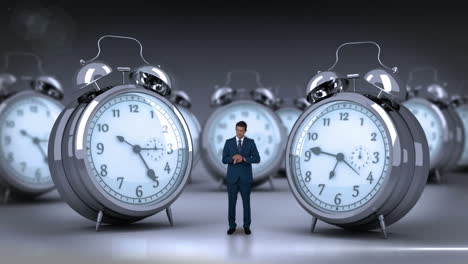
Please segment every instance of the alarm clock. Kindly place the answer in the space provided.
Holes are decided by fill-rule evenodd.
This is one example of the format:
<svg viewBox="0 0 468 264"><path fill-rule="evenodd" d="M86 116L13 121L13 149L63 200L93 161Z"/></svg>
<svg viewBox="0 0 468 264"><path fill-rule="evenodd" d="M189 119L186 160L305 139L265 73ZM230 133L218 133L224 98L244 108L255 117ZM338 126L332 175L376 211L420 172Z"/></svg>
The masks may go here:
<svg viewBox="0 0 468 264"><path fill-rule="evenodd" d="M388 68L377 58L382 68L373 69L364 75L354 73L345 75L332 71L339 59L339 50L346 45L370 44L375 45L380 52L380 46L373 41L344 43L337 48L335 64L326 71L320 72L311 79L307 87L307 99L311 104L298 119L289 136L286 151L286 171L288 182L294 196L302 207L312 215L311 231L314 231L318 219L333 225L348 229L365 230L381 229L385 237L387 237L386 227L396 222L409 212L421 195L427 180L429 164L428 144L423 130L410 111L400 103L405 97L406 90L401 88L396 74L397 68Z"/></svg>
<svg viewBox="0 0 468 264"><path fill-rule="evenodd" d="M279 117L286 129L288 136L294 124L299 117L302 113L310 104L305 98L301 97L294 99L293 104L295 106L285 106L285 100L280 99L278 100L276 113ZM285 163L283 162L280 167L279 171L279 175L285 176Z"/></svg>
<svg viewBox="0 0 468 264"><path fill-rule="evenodd" d="M0 189L3 194L3 202L7 203L10 198L23 199L31 199L52 190L54 186L50 173L47 160L47 146L50 132L55 121L63 108L61 101L63 97L63 90L58 80L51 76L44 75L40 58L34 54L18 52L11 52L6 54L5 63L5 69L8 69L9 58L15 56L29 56L36 59L40 75L36 77L28 76L16 76L10 73L0 74L0 156Z"/></svg>
<svg viewBox="0 0 468 264"><path fill-rule="evenodd" d="M453 105L458 116L462 121L465 141L463 147L462 155L460 157L457 163L457 166L462 169L466 169L468 166L468 141L466 138L466 134L468 131L468 99L465 95L464 97L457 95L453 95L451 100L451 104Z"/></svg>
<svg viewBox="0 0 468 264"><path fill-rule="evenodd" d="M81 60L82 68L77 72L76 82L79 92L77 99L62 112L53 128L49 145L49 161L52 177L60 194L70 207L83 216L96 222L96 231L98 231L101 223L122 224L135 222L165 210L171 226L173 224L172 213L170 206L182 192L192 167L193 149L191 137L188 126L180 111L168 98L171 92L171 78L158 66L151 65L143 58L141 42L133 38L123 36L107 35L98 39L98 55L87 61ZM140 49L140 56L145 65L132 70L128 67L116 67L122 74L123 83L104 87L100 84L103 80L112 77L113 67L97 60L101 50L100 42L106 38L112 38L132 40L138 42ZM127 74L131 82L126 83Z"/></svg>
<svg viewBox="0 0 468 264"><path fill-rule="evenodd" d="M431 167L430 179L434 179L437 183L442 181L441 171L454 169L463 151L464 141L464 131L462 121L457 115L453 106L449 101L448 94L445 89L443 84L439 83L437 79L438 74L436 70L431 68L419 68L410 72L408 90L409 88L408 99L404 104L417 118L424 130L428 141L430 153ZM424 71L429 70L433 71L433 81L428 83L415 85L413 74L417 71ZM445 153L443 149L452 149L450 153Z"/></svg>
<svg viewBox="0 0 468 264"><path fill-rule="evenodd" d="M258 72L245 71L247 73L253 73L256 77L258 87L250 92L250 98L245 96L245 89L240 89L236 90L230 87L231 77L232 73L239 73L244 71L232 71L227 73L227 80L224 86L216 89L211 98L211 106L217 108L210 116L203 127L202 134L202 152L203 160L208 170L215 180L219 182L221 187L225 185L227 165L222 163L222 152L226 139L233 137L235 133L235 124L241 120L245 121L248 125L248 131L246 136L254 139L262 159L262 163L252 164L253 178L252 186L258 186L268 180L272 189L274 188L272 180L283 160L284 154L283 150L286 142L286 129L279 118L274 111L276 100L274 93L270 89L266 88L261 84Z"/></svg>

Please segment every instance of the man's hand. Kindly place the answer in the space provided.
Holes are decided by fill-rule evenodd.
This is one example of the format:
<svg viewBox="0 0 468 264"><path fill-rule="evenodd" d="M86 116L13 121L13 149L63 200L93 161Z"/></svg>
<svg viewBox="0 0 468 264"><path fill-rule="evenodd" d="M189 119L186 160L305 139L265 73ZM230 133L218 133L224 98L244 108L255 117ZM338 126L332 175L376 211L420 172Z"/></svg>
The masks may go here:
<svg viewBox="0 0 468 264"><path fill-rule="evenodd" d="M239 163L243 161L245 159L239 154L237 154L232 157L233 161L233 164Z"/></svg>

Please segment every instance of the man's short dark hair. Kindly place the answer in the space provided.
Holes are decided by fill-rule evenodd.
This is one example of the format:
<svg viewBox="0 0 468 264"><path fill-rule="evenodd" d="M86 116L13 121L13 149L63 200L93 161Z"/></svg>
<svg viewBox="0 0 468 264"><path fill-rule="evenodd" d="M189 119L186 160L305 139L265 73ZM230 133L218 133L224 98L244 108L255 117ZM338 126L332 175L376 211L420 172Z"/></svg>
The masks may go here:
<svg viewBox="0 0 468 264"><path fill-rule="evenodd" d="M243 121L240 121L236 123L236 127L243 127L246 131L247 129L247 123Z"/></svg>

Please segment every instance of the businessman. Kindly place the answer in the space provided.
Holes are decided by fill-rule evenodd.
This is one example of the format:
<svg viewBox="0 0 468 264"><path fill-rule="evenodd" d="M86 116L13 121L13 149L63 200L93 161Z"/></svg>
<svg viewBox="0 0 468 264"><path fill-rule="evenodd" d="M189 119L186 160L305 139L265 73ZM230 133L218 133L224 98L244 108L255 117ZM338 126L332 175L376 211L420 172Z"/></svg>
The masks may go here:
<svg viewBox="0 0 468 264"><path fill-rule="evenodd" d="M253 181L252 170L252 163L260 163L260 157L254 140L246 137L247 125L245 121L240 121L235 125L236 136L226 140L223 151L222 163L228 164L226 181L228 193L228 204L229 202L228 216L229 228L227 232L228 235L232 235L235 231L236 227L236 205L238 193L239 191L242 197L243 205L244 221L243 225L245 234L250 235L251 233L250 226L251 222L250 201L251 186Z"/></svg>

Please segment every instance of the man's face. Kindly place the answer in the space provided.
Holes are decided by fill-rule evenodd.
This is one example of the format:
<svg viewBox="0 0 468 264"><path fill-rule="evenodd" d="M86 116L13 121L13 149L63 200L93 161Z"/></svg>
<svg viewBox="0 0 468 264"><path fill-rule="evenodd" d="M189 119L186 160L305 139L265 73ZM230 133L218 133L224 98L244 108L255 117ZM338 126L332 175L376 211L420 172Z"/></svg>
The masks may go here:
<svg viewBox="0 0 468 264"><path fill-rule="evenodd" d="M245 132L246 134L246 130L245 128L240 126L236 126L236 135L239 139L240 138L244 137Z"/></svg>

